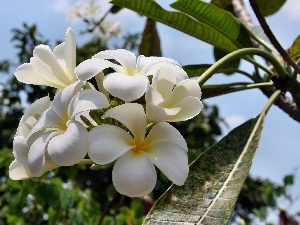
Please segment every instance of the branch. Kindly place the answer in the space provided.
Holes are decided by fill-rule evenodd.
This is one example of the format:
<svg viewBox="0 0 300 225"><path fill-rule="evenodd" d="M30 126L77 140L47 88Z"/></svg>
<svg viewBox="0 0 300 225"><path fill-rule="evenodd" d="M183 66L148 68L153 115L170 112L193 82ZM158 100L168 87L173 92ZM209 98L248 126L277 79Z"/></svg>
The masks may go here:
<svg viewBox="0 0 300 225"><path fill-rule="evenodd" d="M277 50L284 60L300 74L300 69L296 63L291 59L287 53L283 48L274 35L267 23L264 17L261 12L257 3L256 0L249 0L251 6L262 28L269 39L270 41Z"/></svg>
<svg viewBox="0 0 300 225"><path fill-rule="evenodd" d="M275 105L276 105L286 113L293 119L298 122L300 122L300 112L296 104L293 100L286 96L280 96L275 103ZM249 15L241 1L242 0L233 0L232 3L235 15L238 19L249 27L255 26L251 19ZM275 88L262 88L261 91L269 98L276 90Z"/></svg>

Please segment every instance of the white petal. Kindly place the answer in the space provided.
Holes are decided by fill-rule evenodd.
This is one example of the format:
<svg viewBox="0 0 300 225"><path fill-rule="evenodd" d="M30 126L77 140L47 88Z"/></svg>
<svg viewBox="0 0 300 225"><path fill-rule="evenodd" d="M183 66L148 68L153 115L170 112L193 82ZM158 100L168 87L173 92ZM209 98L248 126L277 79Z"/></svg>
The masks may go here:
<svg viewBox="0 0 300 225"><path fill-rule="evenodd" d="M50 106L50 98L47 96L37 100L28 107L25 111L23 116L20 121L19 125L17 129L16 135L19 136L26 136L30 133L31 129L35 124L38 118L37 116L47 110Z"/></svg>
<svg viewBox="0 0 300 225"><path fill-rule="evenodd" d="M174 107L178 107L182 109L175 115L166 120L167 121L171 122L184 121L192 118L198 115L203 107L203 105L201 101L197 98L195 97L189 96L176 104Z"/></svg>
<svg viewBox="0 0 300 225"><path fill-rule="evenodd" d="M26 165L28 161L28 154L29 148L26 143L27 139L25 137L21 136L15 136L13 142L13 154L17 161L21 163L22 164Z"/></svg>
<svg viewBox="0 0 300 225"><path fill-rule="evenodd" d="M104 88L113 96L125 101L128 102L136 100L142 96L146 92L148 85L149 81L147 77L146 76L141 74L130 76L119 73L112 73L105 76L103 83Z"/></svg>
<svg viewBox="0 0 300 225"><path fill-rule="evenodd" d="M151 67L146 71L145 72L148 75L153 75L154 79L158 74L162 73L165 74L170 77L174 77L176 81L175 83L178 83L183 80L188 79L188 75L186 73L180 66L163 62L165 63L160 63L155 65ZM143 72L145 71L141 71Z"/></svg>
<svg viewBox="0 0 300 225"><path fill-rule="evenodd" d="M42 114L36 123L32 128L30 132L26 137L28 138L30 137L34 134L39 131L45 130L46 128L50 128L51 130L64 129L68 120L66 116L64 118L61 114L57 114L52 108L50 108Z"/></svg>
<svg viewBox="0 0 300 225"><path fill-rule="evenodd" d="M178 130L169 124L165 122L160 122L156 124L155 124L143 142L143 146L145 146L156 143L161 142L171 142L179 146L183 150L187 152L188 150L187 144L185 140Z"/></svg>
<svg viewBox="0 0 300 225"><path fill-rule="evenodd" d="M127 104L120 105L111 109L107 111L104 117L109 117L117 120L127 127L132 133L133 134L135 139L138 143L144 138L146 130L147 122L145 113L142 105L135 103L125 103Z"/></svg>
<svg viewBox="0 0 300 225"><path fill-rule="evenodd" d="M70 103L72 99L81 89L84 83L85 82L76 82L68 86L56 96L51 104L51 107L56 113L64 118L64 116L69 114L69 111Z"/></svg>
<svg viewBox="0 0 300 225"><path fill-rule="evenodd" d="M149 122L156 122L165 121L171 116L173 116L177 114L180 110L180 108L166 108L161 106L159 106L164 104L164 100L160 93L152 87L150 86L147 91L145 95L146 103L146 110L147 118Z"/></svg>
<svg viewBox="0 0 300 225"><path fill-rule="evenodd" d="M62 42L53 49L53 53L61 66L64 68L66 68L65 55L65 42Z"/></svg>
<svg viewBox="0 0 300 225"><path fill-rule="evenodd" d="M155 89L151 86L149 86L147 91L146 92L145 96L146 104L151 104L158 105L164 102L164 99L160 93Z"/></svg>
<svg viewBox="0 0 300 225"><path fill-rule="evenodd" d="M76 39L74 31L70 28L68 28L66 33L65 46L65 60L68 73L73 75L74 74L74 70L76 66Z"/></svg>
<svg viewBox="0 0 300 225"><path fill-rule="evenodd" d="M109 105L109 103L105 95L102 93L95 90L85 90L78 93L73 102L72 114L72 118L76 115L82 112L87 111L94 109L98 109L107 108Z"/></svg>
<svg viewBox="0 0 300 225"><path fill-rule="evenodd" d="M30 147L28 155L28 165L33 177L39 177L43 175L46 170L45 170L47 162L46 155L46 149L49 142L51 138L58 134L55 132L48 132L39 136L33 143Z"/></svg>
<svg viewBox="0 0 300 225"><path fill-rule="evenodd" d="M93 58L108 59L113 59L120 63L124 69L126 71L115 70L120 73L131 74L135 72L136 66L136 58L135 54L131 52L124 49L118 49L116 50L108 50L102 51L93 56Z"/></svg>
<svg viewBox="0 0 300 225"><path fill-rule="evenodd" d="M49 96L45 96L45 97L39 99L34 102L26 109L22 118L20 122L20 124L28 119L28 118L37 114L41 114L50 107L50 100Z"/></svg>
<svg viewBox="0 0 300 225"><path fill-rule="evenodd" d="M59 83L52 81L54 80L45 79L41 74L34 70L34 69L30 63L25 63L17 68L14 74L16 78L19 82L22 82L28 84L40 85L44 85L57 88L62 88L63 86L59 81Z"/></svg>
<svg viewBox="0 0 300 225"><path fill-rule="evenodd" d="M97 58L91 58L93 59L89 59L82 62L75 68L74 72L79 80L84 81L89 80L100 72L107 68L116 66L112 63L106 60L101 59Z"/></svg>
<svg viewBox="0 0 300 225"><path fill-rule="evenodd" d="M148 103L146 103L146 108L147 118L148 122L156 122L167 121L174 116L179 112L180 112L181 108L166 108L155 105Z"/></svg>
<svg viewBox="0 0 300 225"><path fill-rule="evenodd" d="M176 85L173 91L173 95L171 99L169 101L170 103L168 104L172 104L174 105L178 102L182 100L186 97L191 96L195 97L199 99L201 98L201 90L196 80L193 80L189 79L181 82Z"/></svg>
<svg viewBox="0 0 300 225"><path fill-rule="evenodd" d="M177 185L183 185L188 176L189 170L187 153L181 148L177 145L173 143L169 142L159 142L148 146L145 152L150 159L171 181Z"/></svg>
<svg viewBox="0 0 300 225"><path fill-rule="evenodd" d="M16 160L15 160L10 164L9 169L9 175L10 179L15 180L21 180L26 179L31 177L31 174L29 170L28 166L26 166L20 163Z"/></svg>
<svg viewBox="0 0 300 225"><path fill-rule="evenodd" d="M169 96L172 92L174 87L176 84L176 77L172 74L168 73L169 71L165 68L161 68L158 76L153 77L151 86L155 88L163 97L164 99L169 98Z"/></svg>
<svg viewBox="0 0 300 225"><path fill-rule="evenodd" d="M102 125L94 128L89 132L88 137L88 154L91 159L96 163L101 165L109 163L113 161L126 152L132 149L134 142L132 137L126 132L122 129L118 127L111 125Z"/></svg>
<svg viewBox="0 0 300 225"><path fill-rule="evenodd" d="M48 152L51 159L56 163L62 166L68 166L73 165L77 163L84 158L87 153L87 137L88 133L85 127L80 123L76 121L71 121L68 125L68 127L65 133L56 136L51 139L48 146Z"/></svg>
<svg viewBox="0 0 300 225"><path fill-rule="evenodd" d="M55 57L49 46L45 45L39 45L34 49L33 54L34 57L31 58L30 62L33 68L39 73L46 79L50 81L52 81L63 86L67 86L73 82L73 80L70 80L56 58Z"/></svg>
<svg viewBox="0 0 300 225"><path fill-rule="evenodd" d="M144 153L136 154L132 152L134 151L129 151L118 159L113 167L112 176L113 183L117 191L122 194L126 195L130 197L141 197L146 195L150 193L154 188L156 183L157 177L155 169L151 161L147 157Z"/></svg>
<svg viewBox="0 0 300 225"><path fill-rule="evenodd" d="M150 57L146 57L142 55L138 57L137 62L137 68L138 70L142 70L142 72L145 72L155 65L158 64L162 63L166 63L171 64L178 65L180 64L176 61L172 59L163 57L156 57L152 56Z"/></svg>

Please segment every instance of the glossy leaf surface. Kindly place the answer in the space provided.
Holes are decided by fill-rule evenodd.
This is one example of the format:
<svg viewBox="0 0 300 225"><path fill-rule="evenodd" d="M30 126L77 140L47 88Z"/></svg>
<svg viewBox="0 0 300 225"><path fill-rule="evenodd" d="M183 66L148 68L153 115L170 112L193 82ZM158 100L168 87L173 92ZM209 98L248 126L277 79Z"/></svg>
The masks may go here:
<svg viewBox="0 0 300 225"><path fill-rule="evenodd" d="M188 6L193 8L191 9L184 9L180 6L185 2L181 1L173 3L172 6L185 11L185 13L181 12L168 11L163 8L154 1L150 0L146 1L142 0L113 0L112 3L132 10L148 17L152 19L165 24L176 29L212 45L224 51L229 52L236 50L242 47L249 47L250 43L249 34L246 30L240 22L227 12L211 5L214 8L209 8L210 10L206 12L205 10L194 7L197 3L203 5L202 1L191 1L191 5ZM218 16L218 21L226 18L226 20L220 24L211 21L210 12ZM191 17L197 15L196 19ZM205 6L210 4L204 3Z"/></svg>

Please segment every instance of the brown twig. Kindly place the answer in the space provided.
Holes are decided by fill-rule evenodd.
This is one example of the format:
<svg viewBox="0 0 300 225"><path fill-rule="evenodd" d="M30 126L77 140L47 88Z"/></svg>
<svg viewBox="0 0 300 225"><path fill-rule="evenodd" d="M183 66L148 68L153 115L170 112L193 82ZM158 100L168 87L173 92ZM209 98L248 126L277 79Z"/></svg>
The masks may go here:
<svg viewBox="0 0 300 225"><path fill-rule="evenodd" d="M276 105L286 113L293 119L298 122L300 122L300 111L297 106L295 102L287 96L280 96L275 103L275 105ZM246 10L241 0L232 0L232 7L233 5L235 15L238 19L249 27L252 27L254 24L251 19L249 14ZM268 97L269 97L277 90L274 88L261 88L260 90ZM261 48L261 46L256 46L255 44L256 47Z"/></svg>
<svg viewBox="0 0 300 225"><path fill-rule="evenodd" d="M270 41L277 50L284 60L300 74L300 69L296 63L290 58L288 54L283 48L274 35L267 23L265 19L260 10L256 0L249 0L251 6L262 28L269 39Z"/></svg>

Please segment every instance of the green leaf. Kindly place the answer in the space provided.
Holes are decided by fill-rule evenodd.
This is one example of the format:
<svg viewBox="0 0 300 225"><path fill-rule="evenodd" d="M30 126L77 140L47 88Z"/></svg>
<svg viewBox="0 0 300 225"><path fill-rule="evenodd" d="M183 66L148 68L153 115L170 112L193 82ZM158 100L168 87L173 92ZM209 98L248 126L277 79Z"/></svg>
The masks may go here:
<svg viewBox="0 0 300 225"><path fill-rule="evenodd" d="M139 47L139 51L140 55L143 55L148 57L151 56L156 56L160 57L162 56L160 44L160 40L156 27L156 21L148 18L144 29L142 38L141 43Z"/></svg>
<svg viewBox="0 0 300 225"><path fill-rule="evenodd" d="M174 12L168 11L164 9L153 0L112 0L111 3L127 8L146 16L152 19L165 24L176 29L215 46L225 51L231 52L240 48L223 34L219 31L207 24L197 21L184 13L178 12Z"/></svg>
<svg viewBox="0 0 300 225"><path fill-rule="evenodd" d="M276 12L281 8L286 1L287 0L257 0L257 2L259 6L260 10L264 16L268 16L275 13Z"/></svg>
<svg viewBox="0 0 300 225"><path fill-rule="evenodd" d="M205 99L218 96L235 92L245 90L245 89L243 86L239 85L227 85L221 84L223 85L203 85L201 88L202 94L201 98L204 99ZM250 83L246 83L244 84L248 84Z"/></svg>
<svg viewBox="0 0 300 225"><path fill-rule="evenodd" d="M189 176L184 185L180 187L173 185L156 203L145 219L143 225L154 224L194 224L223 225L229 222L237 199L250 168L257 148L263 127L264 116L258 116L246 122L233 130L219 142L205 152L191 164Z"/></svg>
<svg viewBox="0 0 300 225"><path fill-rule="evenodd" d="M240 48L247 47L253 47L249 34L249 30L236 18L229 12L221 9L212 4L210 4L200 0L178 0L171 4L171 6L180 11L184 12L198 20L200 22L207 25L220 33L230 40L237 46Z"/></svg>
<svg viewBox="0 0 300 225"><path fill-rule="evenodd" d="M300 58L300 34L295 40L291 47L288 49L288 53L292 59L296 61L297 60Z"/></svg>

